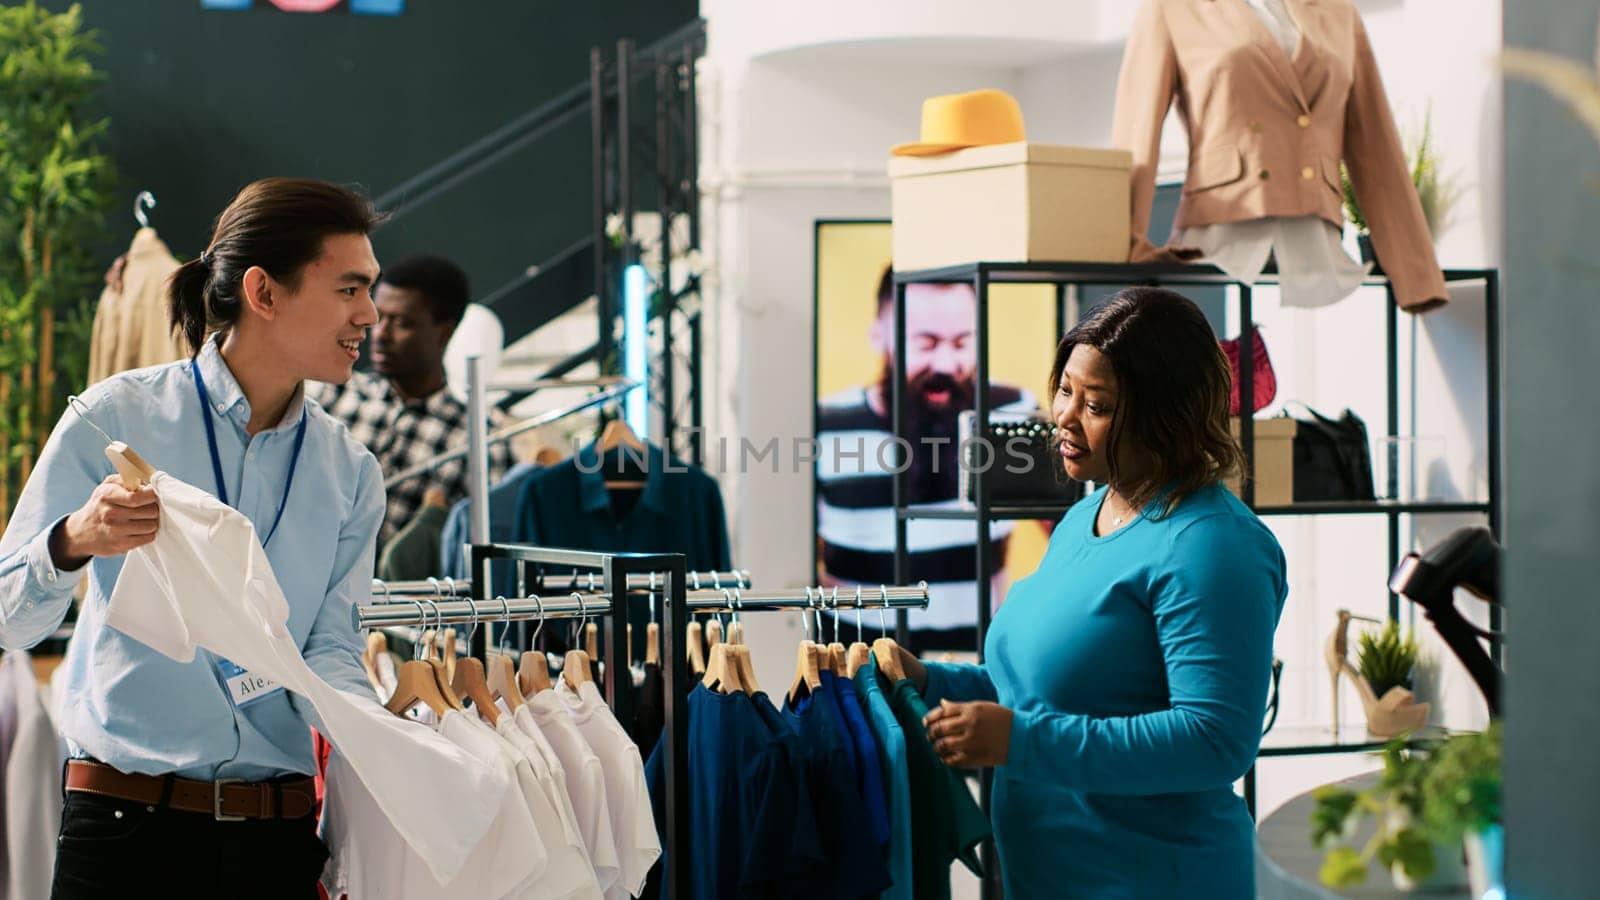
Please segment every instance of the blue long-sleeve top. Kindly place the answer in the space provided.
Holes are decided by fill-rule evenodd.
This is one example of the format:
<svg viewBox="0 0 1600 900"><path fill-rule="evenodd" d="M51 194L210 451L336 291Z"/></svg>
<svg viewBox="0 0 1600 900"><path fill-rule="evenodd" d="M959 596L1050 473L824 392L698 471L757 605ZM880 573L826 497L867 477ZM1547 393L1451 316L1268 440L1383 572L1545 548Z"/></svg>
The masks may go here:
<svg viewBox="0 0 1600 900"><path fill-rule="evenodd" d="M1184 898L1254 898L1252 821L1232 785L1251 766L1258 747L1268 687L1274 633L1287 592L1284 556L1275 537L1252 512L1218 484L1187 497L1165 516L1144 513L1117 531L1098 537L1092 527L1106 491L1098 491L1074 506L1059 523L1036 573L1013 585L986 638L984 666L929 664L928 701L992 699L1014 711L1007 763L996 771L992 811L1007 897Z"/></svg>
<svg viewBox="0 0 1600 900"><path fill-rule="evenodd" d="M108 606L124 557L98 557L76 570L58 570L49 553L50 532L114 470L103 452L107 441L70 409L48 439L0 541L0 648L28 648L50 634L64 619L77 584L87 576L87 591L65 661L55 676L58 727L76 751L124 771L199 779L238 778L253 781L316 770L308 725L319 724L311 705L283 690L236 709L209 653L201 652L189 663L179 663L105 625ZM201 406L188 360L115 375L83 393L90 420L137 451L155 468L212 493L215 479L202 416L212 416L228 497L265 539L284 497L296 431L304 407L307 427L283 517L264 549L290 607L287 625L312 670L334 687L370 698L372 692L360 663L361 640L351 620L351 605L369 601L377 532L384 513L384 490L377 460L301 390L277 426L248 435L249 403L213 341L197 357L212 409Z"/></svg>

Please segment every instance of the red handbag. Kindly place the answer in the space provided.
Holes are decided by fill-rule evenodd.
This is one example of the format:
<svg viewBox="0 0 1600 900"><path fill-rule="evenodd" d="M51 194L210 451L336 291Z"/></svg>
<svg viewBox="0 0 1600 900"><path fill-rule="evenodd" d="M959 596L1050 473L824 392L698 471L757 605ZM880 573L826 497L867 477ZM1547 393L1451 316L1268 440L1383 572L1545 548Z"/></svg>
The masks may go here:
<svg viewBox="0 0 1600 900"><path fill-rule="evenodd" d="M1258 327L1252 330L1253 360L1253 401L1252 412L1258 412L1273 401L1276 391L1276 378L1261 331ZM1240 377L1239 339L1223 339L1220 343L1228 360L1232 377L1230 388L1230 414L1236 416L1240 413L1239 381Z"/></svg>

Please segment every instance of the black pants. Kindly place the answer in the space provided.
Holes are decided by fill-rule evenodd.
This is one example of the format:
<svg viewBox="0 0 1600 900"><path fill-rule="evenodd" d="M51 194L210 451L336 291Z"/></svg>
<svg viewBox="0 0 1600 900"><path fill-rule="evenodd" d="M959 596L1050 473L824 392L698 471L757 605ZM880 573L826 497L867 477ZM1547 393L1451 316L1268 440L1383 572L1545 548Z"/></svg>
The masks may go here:
<svg viewBox="0 0 1600 900"><path fill-rule="evenodd" d="M220 823L208 815L170 810L81 792L67 792L63 811L51 894L52 900L121 900L134 896L160 896L166 898L273 898L277 900L309 900L318 896L316 884L329 853L317 835L314 815L295 820L257 820Z"/></svg>

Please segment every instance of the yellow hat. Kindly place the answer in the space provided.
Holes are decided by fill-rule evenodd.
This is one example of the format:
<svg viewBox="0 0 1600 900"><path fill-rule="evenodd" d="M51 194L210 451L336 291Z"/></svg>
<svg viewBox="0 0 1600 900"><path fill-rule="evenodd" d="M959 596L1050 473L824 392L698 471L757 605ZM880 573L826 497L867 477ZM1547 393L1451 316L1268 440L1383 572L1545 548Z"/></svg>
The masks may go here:
<svg viewBox="0 0 1600 900"><path fill-rule="evenodd" d="M892 147L892 154L899 156L923 156L934 155L974 146L1021 142L1026 139L1021 108L1012 96L1000 90L986 89L966 93L933 97L925 100L922 108L921 141Z"/></svg>

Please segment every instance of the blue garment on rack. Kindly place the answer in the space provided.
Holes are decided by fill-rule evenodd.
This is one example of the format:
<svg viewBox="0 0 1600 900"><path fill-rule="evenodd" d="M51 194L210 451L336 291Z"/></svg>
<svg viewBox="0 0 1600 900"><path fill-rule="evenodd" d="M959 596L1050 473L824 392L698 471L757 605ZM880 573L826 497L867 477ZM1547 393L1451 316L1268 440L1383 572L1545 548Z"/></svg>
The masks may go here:
<svg viewBox="0 0 1600 900"><path fill-rule="evenodd" d="M911 798L905 736L879 683L875 658L870 657L853 678L863 702L879 753L878 759L886 792L889 835L887 861L893 885L881 895L884 900L916 900L913 887Z"/></svg>
<svg viewBox="0 0 1600 900"><path fill-rule="evenodd" d="M645 457L646 483L633 507L620 517L614 510L611 492L605 485L606 472L593 442L565 462L539 470L524 483L517 505L515 541L598 552L682 553L690 571L727 570L732 567L723 501L716 481L702 469L668 457L660 447L648 444ZM555 567L545 567L548 572L563 571Z"/></svg>
<svg viewBox="0 0 1600 900"><path fill-rule="evenodd" d="M513 541L516 528L517 506L523 484L542 467L530 463L519 463L489 490L489 538L491 542L504 543ZM457 502L450 512L440 539L440 577L467 578L467 565L461 547L470 542L470 497ZM514 569L510 563L497 563L491 566L492 590L489 596L500 593L510 596L508 589L513 586Z"/></svg>
<svg viewBox="0 0 1600 900"><path fill-rule="evenodd" d="M829 865L813 873L812 890L826 897L859 898L875 896L890 886L890 877L879 844L863 838L855 824L870 820L857 786L856 772L850 756L848 734L840 716L837 700L831 694L843 682L834 679L822 681L813 691L803 691L785 702L784 715L801 739L815 820L824 823L820 839Z"/></svg>
<svg viewBox="0 0 1600 900"><path fill-rule="evenodd" d="M868 815L867 824L873 839L879 848L885 847L889 839L889 822L882 776L879 768L877 744L865 718L854 683L849 678L842 678L829 671L820 673L823 680L831 684L829 692L836 702L841 721L845 727L848 747L856 773L856 783Z"/></svg>
<svg viewBox="0 0 1600 900"><path fill-rule="evenodd" d="M1255 761L1270 676L1273 636L1287 591L1284 556L1272 532L1232 494L1215 483L1186 498L1163 518L1147 513L1104 537L1093 532L1104 488L1072 507L1055 530L1037 571L1012 586L987 635L984 667L928 664L928 701L993 699L1014 711L1007 763L995 772L992 814L1007 896L1254 897L1253 823L1232 785Z"/></svg>
<svg viewBox="0 0 1600 900"><path fill-rule="evenodd" d="M721 900L725 898L798 896L802 879L833 864L822 851L804 783L798 780L794 762L794 736L785 729L773 731L774 720L758 708L771 705L764 695L721 694L696 684L686 699L689 733L688 759L685 767L689 789L688 828L679 833L685 835L692 875L691 897L697 900ZM664 740L657 744L646 765L646 779L663 848L661 878L664 883L674 862L666 857Z"/></svg>

